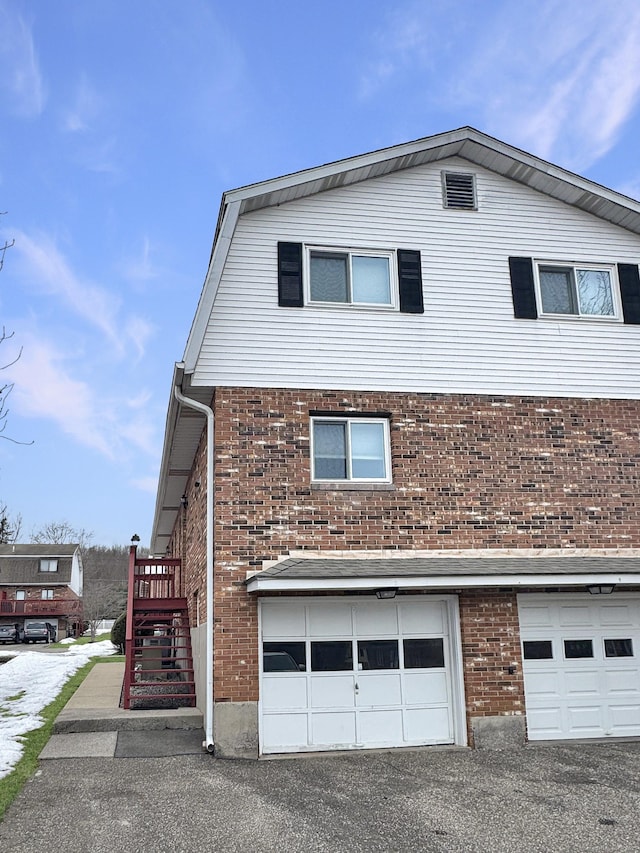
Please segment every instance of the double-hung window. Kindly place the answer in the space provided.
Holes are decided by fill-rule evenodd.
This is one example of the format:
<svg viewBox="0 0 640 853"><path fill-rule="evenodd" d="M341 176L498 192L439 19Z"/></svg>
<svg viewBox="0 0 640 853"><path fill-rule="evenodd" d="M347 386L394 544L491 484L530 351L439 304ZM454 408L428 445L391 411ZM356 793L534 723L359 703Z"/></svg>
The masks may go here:
<svg viewBox="0 0 640 853"><path fill-rule="evenodd" d="M42 601L43 600L53 600L54 598L54 590L52 589L42 589L41 594Z"/></svg>
<svg viewBox="0 0 640 853"><path fill-rule="evenodd" d="M397 288L391 283L396 281L393 252L379 251L333 250L309 247L307 255L308 271L308 304L322 303L393 308L397 308Z"/></svg>
<svg viewBox="0 0 640 853"><path fill-rule="evenodd" d="M40 560L40 572L58 572L58 560L54 558L44 558Z"/></svg>
<svg viewBox="0 0 640 853"><path fill-rule="evenodd" d="M541 315L556 315L585 318L620 319L617 294L617 285L613 266L571 265L537 262L537 282L539 306Z"/></svg>
<svg viewBox="0 0 640 853"><path fill-rule="evenodd" d="M389 425L387 419L315 417L311 421L312 477L313 481L340 481L389 483L391 479L389 443Z"/></svg>

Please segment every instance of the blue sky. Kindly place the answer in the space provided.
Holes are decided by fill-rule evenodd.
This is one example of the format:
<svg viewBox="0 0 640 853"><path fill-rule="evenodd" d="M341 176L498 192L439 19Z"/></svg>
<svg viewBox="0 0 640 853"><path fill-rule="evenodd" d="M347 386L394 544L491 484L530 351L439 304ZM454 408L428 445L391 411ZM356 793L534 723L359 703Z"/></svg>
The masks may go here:
<svg viewBox="0 0 640 853"><path fill-rule="evenodd" d="M316 3L285 0L134 0L0 0L0 212L0 238L16 241L0 273L0 324L15 336L0 345L0 363L7 364L22 347L21 359L3 371L3 380L15 382L5 436L34 443L28 446L0 440L0 501L23 517L23 536L52 520L93 531L95 544L127 544L134 531L148 544L173 362L180 360L206 271L222 191L467 124L639 199L640 195L640 4L635 0L397 0L324 0Z"/></svg>

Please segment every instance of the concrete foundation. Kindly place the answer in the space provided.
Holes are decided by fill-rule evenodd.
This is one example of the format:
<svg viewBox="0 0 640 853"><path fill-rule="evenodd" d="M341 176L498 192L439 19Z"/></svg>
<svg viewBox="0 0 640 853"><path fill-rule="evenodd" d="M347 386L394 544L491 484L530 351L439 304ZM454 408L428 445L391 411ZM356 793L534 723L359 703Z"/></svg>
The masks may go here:
<svg viewBox="0 0 640 853"><path fill-rule="evenodd" d="M219 702L214 705L213 721L215 750L215 756L221 758L232 758L257 759L259 751L258 722L258 706L256 702Z"/></svg>
<svg viewBox="0 0 640 853"><path fill-rule="evenodd" d="M480 749L505 750L523 747L525 743L525 736L526 732L524 716L493 716L489 717L478 717L471 720L471 725L475 748Z"/></svg>

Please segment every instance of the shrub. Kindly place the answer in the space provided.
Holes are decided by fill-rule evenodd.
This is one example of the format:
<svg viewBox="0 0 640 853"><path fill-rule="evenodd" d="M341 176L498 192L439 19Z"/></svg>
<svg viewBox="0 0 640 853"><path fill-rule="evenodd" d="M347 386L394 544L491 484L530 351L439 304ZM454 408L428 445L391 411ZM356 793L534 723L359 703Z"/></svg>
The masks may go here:
<svg viewBox="0 0 640 853"><path fill-rule="evenodd" d="M124 654L125 650L126 626L126 612L123 612L115 621L111 630L111 641L116 647L117 645L120 654Z"/></svg>

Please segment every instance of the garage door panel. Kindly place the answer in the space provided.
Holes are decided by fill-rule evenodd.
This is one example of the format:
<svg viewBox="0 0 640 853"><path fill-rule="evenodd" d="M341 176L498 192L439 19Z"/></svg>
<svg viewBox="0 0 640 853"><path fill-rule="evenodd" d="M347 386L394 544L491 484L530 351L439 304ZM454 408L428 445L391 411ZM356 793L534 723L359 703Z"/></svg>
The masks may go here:
<svg viewBox="0 0 640 853"><path fill-rule="evenodd" d="M540 738L552 738L563 736L563 716L561 706L549 706L542 708L527 706L527 722L530 739L532 732L536 732Z"/></svg>
<svg viewBox="0 0 640 853"><path fill-rule="evenodd" d="M316 709L354 706L355 700L354 680L353 673L341 675L311 675L310 679L311 691L311 698L310 707Z"/></svg>
<svg viewBox="0 0 640 853"><path fill-rule="evenodd" d="M605 604L599 607L600 617L600 624L605 627L613 626L611 627L621 628L633 625L637 618L634 613L637 608L627 604Z"/></svg>
<svg viewBox="0 0 640 853"><path fill-rule="evenodd" d="M404 700L407 705L447 703L448 699L448 679L445 671L435 672L404 672Z"/></svg>
<svg viewBox="0 0 640 853"><path fill-rule="evenodd" d="M557 671L553 671L531 672L527 672L526 681L527 696L537 701L546 700L553 700L559 697L562 691L562 687L560 675Z"/></svg>
<svg viewBox="0 0 640 853"><path fill-rule="evenodd" d="M582 696L598 696L601 694L600 677L600 670L596 669L582 669L580 670L567 670L565 673L565 693L567 697Z"/></svg>
<svg viewBox="0 0 640 853"><path fill-rule="evenodd" d="M358 674L357 679L358 686L357 703L359 707L378 705L388 706L393 705L402 705L401 681L399 672L392 673L368 674Z"/></svg>
<svg viewBox="0 0 640 853"><path fill-rule="evenodd" d="M375 604L359 604L355 612L355 627L356 633L360 636L369 636L394 635L398 633L398 621L397 608L394 606L384 606L385 602L378 602Z"/></svg>
<svg viewBox="0 0 640 853"><path fill-rule="evenodd" d="M640 700L640 674L637 668L622 668L606 670L604 674L605 688L606 692L612 696L617 696L622 694L629 695L636 695Z"/></svg>
<svg viewBox="0 0 640 853"><path fill-rule="evenodd" d="M268 750L275 748L284 751L297 748L302 744L307 744L308 740L307 729L307 713L297 714L290 713L286 715L272 714L264 714L262 724L262 733L263 749Z"/></svg>
<svg viewBox="0 0 640 853"><path fill-rule="evenodd" d="M567 720L570 730L576 734L576 736L599 735L605 731L605 722L603 709L600 704L585 705L569 705L567 708Z"/></svg>
<svg viewBox="0 0 640 853"><path fill-rule="evenodd" d="M399 605L400 616L403 634L415 634L422 635L430 633L441 634L446 633L446 612L442 601L427 602L403 603Z"/></svg>
<svg viewBox="0 0 640 853"><path fill-rule="evenodd" d="M612 730L617 734L621 736L631 733L640 728L640 705L635 704L613 704L609 706L610 723Z"/></svg>
<svg viewBox="0 0 640 853"><path fill-rule="evenodd" d="M265 711L291 709L306 709L308 703L307 680L303 675L288 675L284 676L265 676L263 680L262 700Z"/></svg>
<svg viewBox="0 0 640 853"><path fill-rule="evenodd" d="M305 638L305 614L304 607L300 605L296 607L288 607L284 604L275 603L270 607L264 610L262 617L262 635L265 640L275 637Z"/></svg>
<svg viewBox="0 0 640 853"><path fill-rule="evenodd" d="M323 605L319 605L308 608L308 631L310 637L325 637L352 636L353 632L351 608L347 607L340 608L328 603Z"/></svg>
<svg viewBox="0 0 640 853"><path fill-rule="evenodd" d="M450 743L451 731L451 724L450 711L448 707L440 707L438 708L409 709L405 710L405 735L408 742L415 743Z"/></svg>
<svg viewBox="0 0 640 853"><path fill-rule="evenodd" d="M550 604L538 604L529 603L523 605L520 611L520 623L521 627L551 627L553 622Z"/></svg>
<svg viewBox="0 0 640 853"><path fill-rule="evenodd" d="M328 747L333 746L338 747L352 744L356 742L355 712L326 712L311 714L311 745Z"/></svg>
<svg viewBox="0 0 640 853"><path fill-rule="evenodd" d="M381 744L395 744L403 742L403 717L402 710L385 709L381 710L362 711L359 716L360 724L360 737L362 742L370 745Z"/></svg>
<svg viewBox="0 0 640 853"><path fill-rule="evenodd" d="M572 628L580 626L588 627L592 625L592 619L589 605L565 605L559 607L559 623L560 627Z"/></svg>

